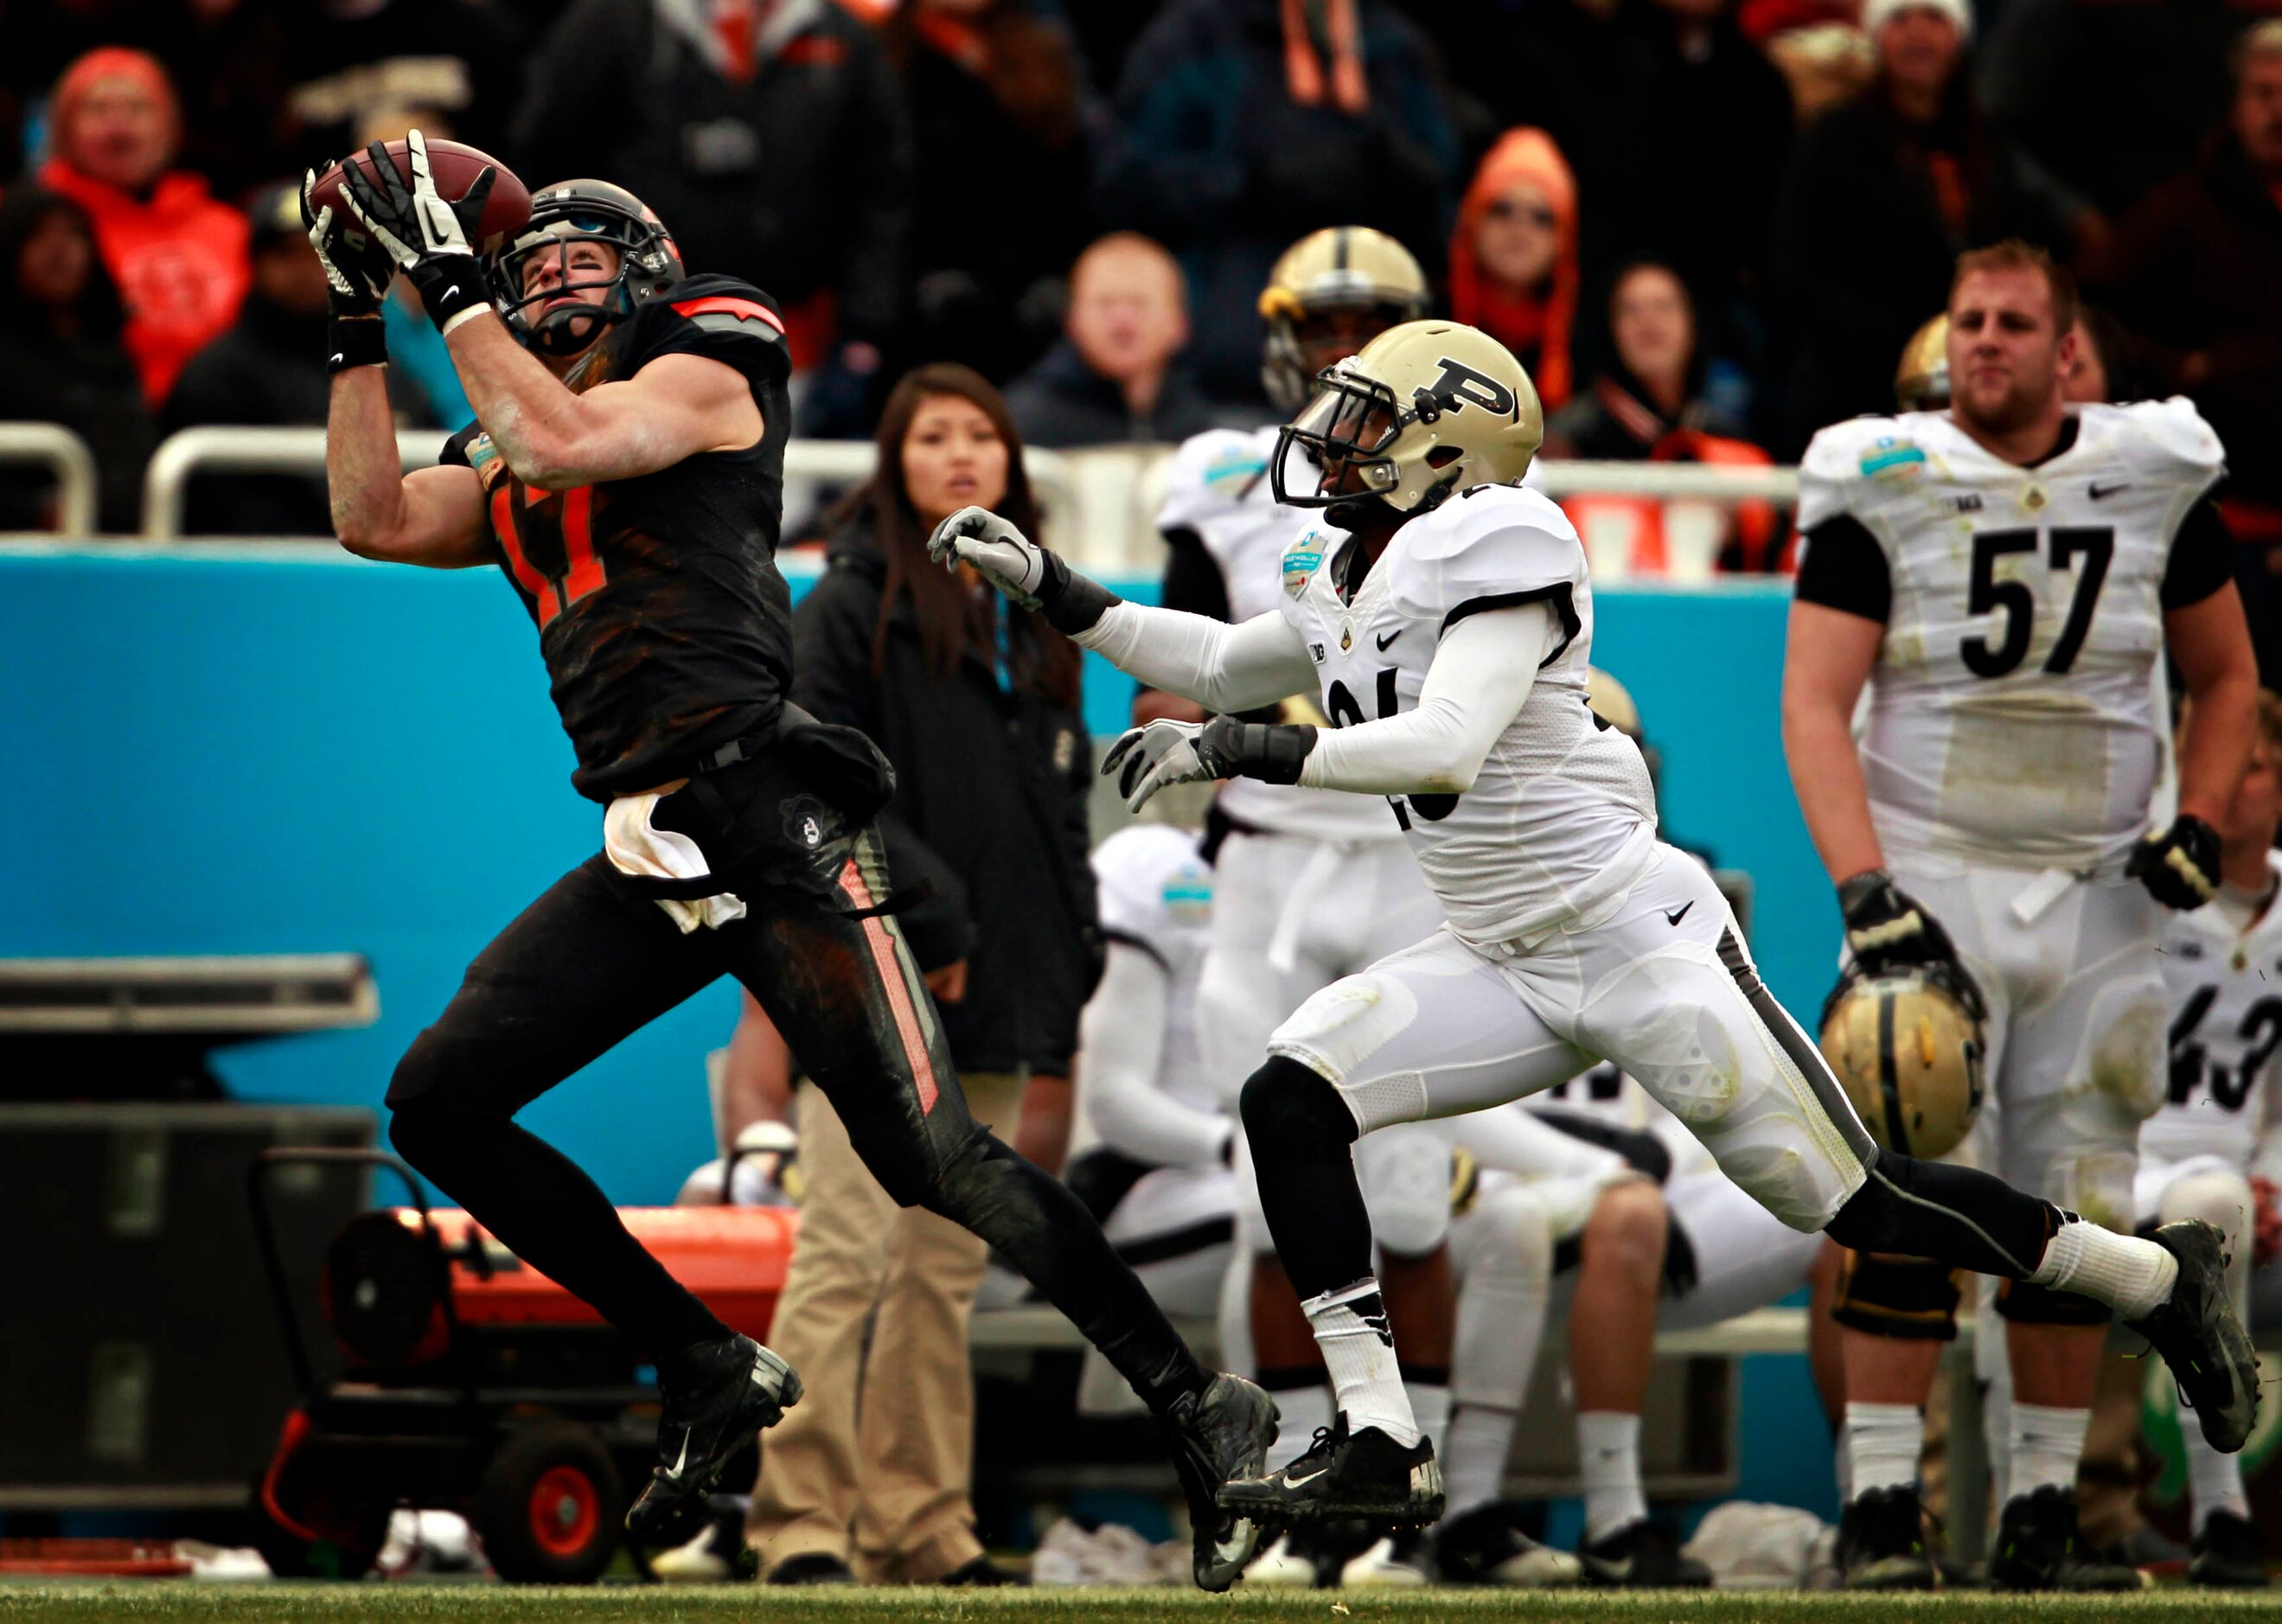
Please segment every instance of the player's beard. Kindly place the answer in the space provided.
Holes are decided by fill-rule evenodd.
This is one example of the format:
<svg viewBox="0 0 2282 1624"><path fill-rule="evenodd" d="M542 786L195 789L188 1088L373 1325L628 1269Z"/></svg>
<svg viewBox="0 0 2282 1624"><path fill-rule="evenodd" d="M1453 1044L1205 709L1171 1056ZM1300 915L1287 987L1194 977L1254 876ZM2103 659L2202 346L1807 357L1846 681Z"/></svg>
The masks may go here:
<svg viewBox="0 0 2282 1624"><path fill-rule="evenodd" d="M2044 399L2030 388L2021 373L2016 372L2002 392L1989 401L1972 387L1968 377L1964 387L1952 390L1952 412L1967 424L1986 434L1999 436L2014 433L2034 422L2044 405Z"/></svg>

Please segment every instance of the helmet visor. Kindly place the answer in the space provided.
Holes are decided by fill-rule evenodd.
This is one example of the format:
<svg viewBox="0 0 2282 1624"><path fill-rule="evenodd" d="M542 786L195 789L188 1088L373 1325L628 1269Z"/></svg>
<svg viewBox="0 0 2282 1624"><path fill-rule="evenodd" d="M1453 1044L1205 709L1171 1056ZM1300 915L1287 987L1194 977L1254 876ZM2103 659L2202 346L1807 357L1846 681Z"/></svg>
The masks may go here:
<svg viewBox="0 0 2282 1624"><path fill-rule="evenodd" d="M1277 455L1270 470L1277 501L1298 507L1325 507L1340 499L1375 494L1399 483L1400 475L1389 454L1408 420L1388 385L1336 367L1319 374L1315 394L1282 431ZM1314 490L1289 488L1311 469L1317 478Z"/></svg>

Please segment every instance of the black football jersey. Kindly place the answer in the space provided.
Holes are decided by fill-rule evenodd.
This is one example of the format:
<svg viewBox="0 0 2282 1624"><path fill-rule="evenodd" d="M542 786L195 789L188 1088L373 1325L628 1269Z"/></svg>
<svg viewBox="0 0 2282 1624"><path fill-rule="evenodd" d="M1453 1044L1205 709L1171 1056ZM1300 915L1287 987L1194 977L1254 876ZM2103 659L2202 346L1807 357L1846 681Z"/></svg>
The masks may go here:
<svg viewBox="0 0 2282 1624"><path fill-rule="evenodd" d="M500 565L536 623L555 703L578 758L572 787L599 803L684 775L697 756L773 726L791 678L790 593L774 562L781 517L784 448L789 436L788 352L774 302L753 286L723 276L695 276L653 298L610 330L565 381L575 392L631 377L653 359L683 352L721 361L745 376L765 422L764 437L749 449L701 454L654 474L563 490L535 490L516 477L478 422L451 439L440 460L473 467L485 488L489 528Z"/></svg>

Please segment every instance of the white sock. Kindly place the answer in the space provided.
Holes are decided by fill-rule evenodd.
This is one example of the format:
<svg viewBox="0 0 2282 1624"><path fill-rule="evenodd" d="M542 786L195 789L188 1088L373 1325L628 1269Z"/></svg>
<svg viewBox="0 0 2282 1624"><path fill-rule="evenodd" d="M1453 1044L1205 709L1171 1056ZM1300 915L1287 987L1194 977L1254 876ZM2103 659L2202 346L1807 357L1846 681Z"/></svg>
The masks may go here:
<svg viewBox="0 0 2282 1624"><path fill-rule="evenodd" d="M1280 1415L1277 1437L1265 1456L1266 1471L1272 1472L1289 1464L1310 1447L1316 1430L1331 1426L1335 1410L1330 1386L1319 1384L1303 1387L1277 1390L1271 1393Z"/></svg>
<svg viewBox="0 0 2282 1624"><path fill-rule="evenodd" d="M1856 1498L1876 1489L1916 1488L1924 1438L1924 1413L1920 1406L1849 1401L1845 1413L1845 1447L1850 1463L1850 1495Z"/></svg>
<svg viewBox="0 0 2282 1624"><path fill-rule="evenodd" d="M2182 1433L2185 1462L2188 1468L2195 1530L2200 1533L2213 1512L2224 1511L2249 1521L2250 1514L2238 1457L2220 1453L2206 1441L2190 1418L2183 1418Z"/></svg>
<svg viewBox="0 0 2282 1624"><path fill-rule="evenodd" d="M2005 1492L2017 1499L2050 1485L2074 1491L2090 1414L2089 1408L2059 1408L2022 1403L2016 1395L2012 1405L2008 1434L2009 1472Z"/></svg>
<svg viewBox="0 0 2282 1624"><path fill-rule="evenodd" d="M1446 1382L1419 1380L1415 1375L1405 1379L1404 1386L1417 1425L1424 1435L1439 1442L1448 1433L1452 1409L1451 1389Z"/></svg>
<svg viewBox="0 0 2282 1624"><path fill-rule="evenodd" d="M1338 1408L1347 1418L1351 1433L1376 1426L1403 1448L1416 1445L1421 1434L1406 1395L1378 1281L1369 1276L1349 1286L1308 1300L1302 1305L1330 1371Z"/></svg>
<svg viewBox="0 0 2282 1624"><path fill-rule="evenodd" d="M1580 1411L1576 1418L1580 1465L1586 1501L1586 1539L1589 1543L1647 1517L1638 1454L1640 1417L1634 1413Z"/></svg>
<svg viewBox="0 0 2282 1624"><path fill-rule="evenodd" d="M2152 1242L2122 1235L2081 1219L2063 1224L2046 1246L2045 1254L2030 1279L2032 1284L2084 1294L2105 1304L2128 1322L2141 1318L2168 1299L2177 1275L2177 1261L2171 1253Z"/></svg>
<svg viewBox="0 0 2282 1624"><path fill-rule="evenodd" d="M1437 1445L1446 1487L1448 1516L1455 1516L1502 1497L1505 1470L1518 1418L1517 1411L1466 1403L1454 1408L1445 1441Z"/></svg>

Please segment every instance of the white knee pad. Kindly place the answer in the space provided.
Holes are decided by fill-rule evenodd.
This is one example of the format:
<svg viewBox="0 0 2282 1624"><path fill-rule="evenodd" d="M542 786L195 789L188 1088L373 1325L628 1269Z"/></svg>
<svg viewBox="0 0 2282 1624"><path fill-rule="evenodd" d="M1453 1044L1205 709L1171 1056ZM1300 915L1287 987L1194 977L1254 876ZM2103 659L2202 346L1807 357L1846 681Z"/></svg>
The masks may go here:
<svg viewBox="0 0 2282 1624"><path fill-rule="evenodd" d="M1364 1136L1354 1146L1357 1176L1377 1241L1386 1251L1401 1256L1418 1256L1432 1252L1447 1239L1450 1224L1451 1151L1440 1132L1422 1125L1402 1125Z"/></svg>
<svg viewBox="0 0 2282 1624"><path fill-rule="evenodd" d="M1452 1397L1456 1403L1514 1410L1520 1409L1534 1367L1549 1310L1554 1247L1551 1220L1527 1185L1508 1185L1486 1192L1453 1224L1452 1247L1460 1273L1451 1375Z"/></svg>

